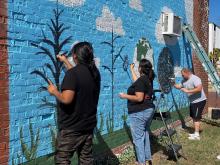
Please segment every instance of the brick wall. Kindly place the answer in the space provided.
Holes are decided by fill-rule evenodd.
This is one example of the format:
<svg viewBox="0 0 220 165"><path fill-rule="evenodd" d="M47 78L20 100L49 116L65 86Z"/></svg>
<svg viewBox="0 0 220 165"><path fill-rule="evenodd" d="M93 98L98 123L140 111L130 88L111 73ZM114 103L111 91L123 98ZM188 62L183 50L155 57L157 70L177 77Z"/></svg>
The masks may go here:
<svg viewBox="0 0 220 165"><path fill-rule="evenodd" d="M194 21L193 26L195 33L196 31L197 36L205 50L208 54L208 31L209 33L208 26L208 0L194 0ZM196 74L202 79L203 86L206 94L208 97L208 77L203 68L202 65L199 60L194 53L193 56L193 65L195 73ZM207 113L207 105L209 104L206 104L205 112L206 111Z"/></svg>
<svg viewBox="0 0 220 165"><path fill-rule="evenodd" d="M161 11L173 12L182 18L183 22L192 24L193 20L192 16L192 1L188 0L177 1L169 0L161 0L148 2L143 0L137 1L129 0L130 3L124 0L116 0L98 1L94 4L94 0L70 0L75 2L59 0L58 8L65 11L61 14L60 21L71 28L60 37L63 39L71 35L73 42L77 40L81 41L86 40L92 42L95 50L95 54L99 62L99 67L102 78L102 82L100 98L98 110L98 128L110 148L120 145L126 141L124 129L124 120L127 120L127 110L126 101L118 98L118 93L126 91L131 82L121 60L116 60L115 66L114 89L114 115L112 120L111 93L111 74L102 65L111 66L111 48L107 45L100 44L104 41L111 41L112 24L114 24L115 34L120 36L115 43L115 53L123 46L122 56L128 56L128 63L137 62L136 60L138 45L145 38L147 44L149 44L148 55L154 58L154 63L155 71L157 72L158 57L165 46L169 48L177 71L182 67L191 67L186 58L185 45L182 37L173 39L169 37L164 37L161 32ZM20 161L27 161L25 157L22 153L20 133L20 129L23 128L23 139L29 150L32 138L37 136L37 130L40 129L40 142L37 151L37 157L44 156L53 152L51 143L52 137L50 128L55 126L54 118L55 108L42 107L42 100L45 96L50 101L54 102L54 99L46 92L39 92L39 87L46 84L41 77L30 73L36 69L42 70L46 63L51 63L50 59L44 55L35 55L39 50L30 43L38 43L43 36L43 30L48 39L54 39L47 25L54 16L52 10L57 8L56 1L50 0L40 0L36 1L22 0L8 1L8 11L9 15L8 24L8 60L10 67L9 92L10 130L10 153L9 164L16 163ZM183 93L177 90L173 90L176 101L181 108L186 108L188 104L187 100ZM169 106L174 103L169 95L167 98ZM51 72L45 68L45 71L48 77L52 78ZM32 122L33 130L33 137L30 133L29 127ZM68 50L72 43L69 43L64 50ZM159 88L159 84L155 80L155 88ZM107 128L112 126L112 121L114 121L114 128ZM62 72L61 80L65 72ZM40 43L44 46L48 46L47 45ZM177 80L181 80L180 76ZM97 145L102 146L102 144Z"/></svg>
<svg viewBox="0 0 220 165"><path fill-rule="evenodd" d="M0 164L2 165L6 165L8 161L9 155L9 116L8 97L8 65L7 44L7 0L1 0L0 3Z"/></svg>

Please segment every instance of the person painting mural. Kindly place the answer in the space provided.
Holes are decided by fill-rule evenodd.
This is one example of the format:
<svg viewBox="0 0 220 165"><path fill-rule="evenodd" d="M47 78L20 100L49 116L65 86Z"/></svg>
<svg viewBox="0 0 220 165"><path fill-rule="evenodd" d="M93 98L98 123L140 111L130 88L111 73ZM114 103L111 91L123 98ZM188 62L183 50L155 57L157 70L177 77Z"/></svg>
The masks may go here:
<svg viewBox="0 0 220 165"><path fill-rule="evenodd" d="M149 134L150 126L154 113L154 109L155 107L153 103L152 97L153 93L153 82L155 75L150 61L145 59L142 59L139 64L139 66L138 70L140 74L140 77L138 78L134 70L134 64L131 64L130 69L131 69L132 77L134 82L128 89L127 94L123 93L120 93L119 95L121 99L127 99L128 101L127 106L128 104L128 111L130 123L130 127L133 141L134 144L137 157L137 164L140 165L145 165L147 160L148 164L152 164L151 159L152 161L151 152Z"/></svg>
<svg viewBox="0 0 220 165"><path fill-rule="evenodd" d="M195 131L193 134L189 134L189 137L187 137L191 140L200 140L200 133L199 135L200 127L200 121L202 117L202 113L204 108L206 104L206 98L207 100L205 93L203 89L202 83L200 78L192 73L189 69L185 68L183 68L181 72L182 74L183 80L181 84L174 84L174 87L186 93L188 96L190 103L190 117L192 117L194 125Z"/></svg>
<svg viewBox="0 0 220 165"><path fill-rule="evenodd" d="M76 151L78 155L79 164L84 165L89 165L93 164L92 147L93 135L93 131L96 126L97 122L96 116L97 112L97 108L100 90L100 74L95 64L94 60L93 49L90 43L86 42L80 42L73 46L71 52L76 65L74 68L64 55L58 55L57 57L60 61L64 63L67 69L66 73L61 86L61 92L50 82L48 88L48 92L52 95L56 97L60 102L60 109L57 113L58 117L58 133L56 145L55 160L55 164L60 165L62 164L69 165L71 164L71 158Z"/></svg>

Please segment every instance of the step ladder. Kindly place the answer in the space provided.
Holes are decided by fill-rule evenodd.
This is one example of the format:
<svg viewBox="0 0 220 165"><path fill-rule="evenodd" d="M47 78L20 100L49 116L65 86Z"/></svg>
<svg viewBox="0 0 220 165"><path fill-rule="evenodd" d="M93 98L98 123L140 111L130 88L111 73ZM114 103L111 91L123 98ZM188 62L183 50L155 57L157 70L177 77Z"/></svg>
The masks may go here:
<svg viewBox="0 0 220 165"><path fill-rule="evenodd" d="M215 68L209 58L207 54L201 44L195 33L190 25L183 25L182 30L189 42L190 42L191 46L195 52L202 65L208 76L211 82L216 90L219 96L220 94L220 79L218 74Z"/></svg>
<svg viewBox="0 0 220 165"><path fill-rule="evenodd" d="M174 105L168 109L165 99L165 94L160 90L154 90L154 101L156 106L155 109L155 113L153 119L159 121L161 121L164 126L165 127L160 128L159 131L159 138L165 145L167 153L169 157L169 158L174 159L178 162L179 157L181 156L186 159L184 155L185 154L179 154L182 149L182 153L183 153L182 146L180 143L178 133L175 128L174 123L174 122L171 115L171 111L174 106ZM160 107L161 107L161 105L167 108L167 110L163 112ZM160 96L158 100L155 95L155 93L160 93Z"/></svg>

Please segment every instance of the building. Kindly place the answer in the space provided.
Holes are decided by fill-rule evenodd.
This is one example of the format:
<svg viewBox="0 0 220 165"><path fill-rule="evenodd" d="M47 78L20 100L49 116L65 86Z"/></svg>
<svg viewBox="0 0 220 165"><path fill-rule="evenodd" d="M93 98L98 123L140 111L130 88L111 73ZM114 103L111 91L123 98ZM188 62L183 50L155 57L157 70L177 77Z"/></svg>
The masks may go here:
<svg viewBox="0 0 220 165"><path fill-rule="evenodd" d="M209 53L214 51L212 50L215 48L216 48L220 49L220 27L217 25L213 23L209 23Z"/></svg>
<svg viewBox="0 0 220 165"><path fill-rule="evenodd" d="M118 99L118 93L126 90L130 84L128 65L133 62L138 63L141 57L149 58L153 63L155 71L160 81L155 80L155 89L162 85L167 93L167 102L172 105L173 101L170 95L169 84L167 84L169 76L176 75L178 81L182 80L177 72L183 67L193 68L197 75L201 76L206 93L208 88L207 77L198 59L193 54L189 43L184 36L176 37L168 37L162 34L162 12L173 13L182 18L182 22L192 25L205 50L208 50L208 0L177 0L179 1L167 0L148 1L140 0L102 0L98 1L90 0L12 0L1 0L0 3L0 165L16 164L34 160L38 162L46 161L47 156L54 152L54 142L56 127L56 108L53 106L46 106L49 101L52 105L56 104L55 100L46 93L38 90L47 83L37 73L38 70L52 79L59 78L58 86L62 79L64 72L56 78L51 71L48 64L53 65L52 57L54 58L53 48L45 40L53 40L59 32L58 28L62 23L66 30L61 32L60 42L68 38L69 43L64 44L62 51L69 50L73 42L86 40L93 43L98 64L102 78L101 92L98 111L98 119L96 145L96 154L100 154L105 151L122 145L126 143L130 140L125 128L129 123L127 116L126 102L122 100ZM177 102L182 112L188 110L188 102L185 96L177 90L173 90ZM112 56L111 52L118 53L121 48L125 48L120 52L121 58L117 59L113 66L115 75L113 77L107 68L112 68ZM114 42L115 47L103 44L104 41L110 42ZM25 154L24 149L26 148L31 154ZM56 41L56 49L60 46ZM63 10L61 14L58 13Z"/></svg>

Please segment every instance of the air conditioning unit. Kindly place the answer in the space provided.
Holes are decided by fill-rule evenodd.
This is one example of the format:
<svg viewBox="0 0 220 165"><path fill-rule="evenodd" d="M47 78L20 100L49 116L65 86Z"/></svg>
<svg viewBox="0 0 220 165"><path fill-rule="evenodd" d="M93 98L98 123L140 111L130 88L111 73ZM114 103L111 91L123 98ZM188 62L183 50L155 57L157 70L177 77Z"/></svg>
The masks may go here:
<svg viewBox="0 0 220 165"><path fill-rule="evenodd" d="M181 17L173 15L175 14L173 13L162 13L162 34L164 35L177 36L181 36L182 32L182 28Z"/></svg>

